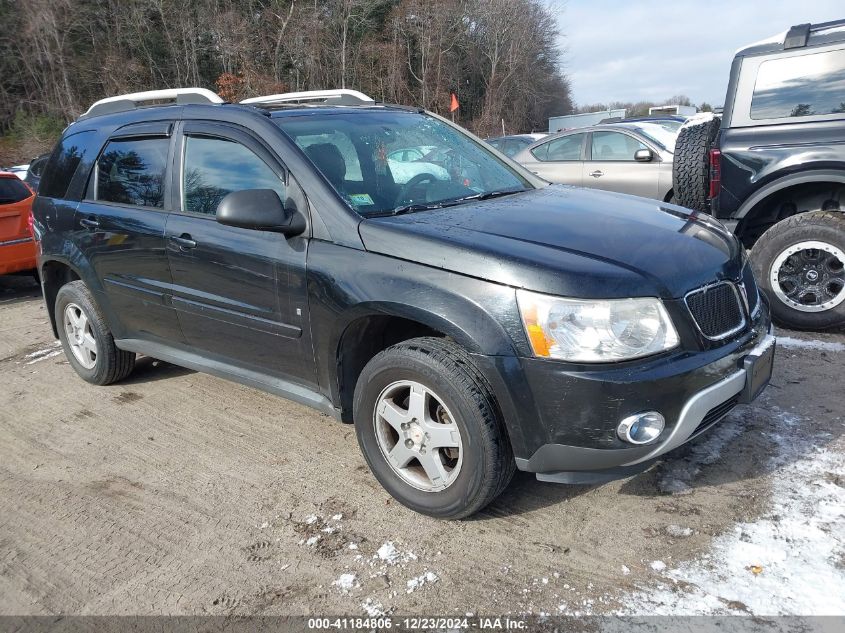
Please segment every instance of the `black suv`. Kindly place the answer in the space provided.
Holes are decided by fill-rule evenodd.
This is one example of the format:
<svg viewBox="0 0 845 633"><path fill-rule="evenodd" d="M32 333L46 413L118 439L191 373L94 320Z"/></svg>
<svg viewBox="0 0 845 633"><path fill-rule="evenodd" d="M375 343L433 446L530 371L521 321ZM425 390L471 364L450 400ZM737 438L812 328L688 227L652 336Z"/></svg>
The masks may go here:
<svg viewBox="0 0 845 633"><path fill-rule="evenodd" d="M816 329L845 325L845 190L845 20L815 25L805 24L792 27L787 32L739 51L734 59L721 123L716 119L685 128L678 137L675 156L675 191L680 205L711 212L733 230L752 251L751 257L759 283L770 299L773 316L784 325L801 329Z"/></svg>
<svg viewBox="0 0 845 633"><path fill-rule="evenodd" d="M49 160L33 210L44 299L70 364L83 379L103 386L130 374L137 352L274 392L355 424L360 447L375 476L394 497L414 510L445 518L462 518L480 509L503 490L517 467L550 482L594 482L639 472L661 455L707 430L738 402L753 400L770 379L774 349L768 307L760 297L742 244L712 218L657 201L547 184L446 119L417 109L380 105L352 90L275 95L227 105L205 89L186 89L135 94L103 100L67 129ZM416 146L437 160L394 165L392 151Z"/></svg>

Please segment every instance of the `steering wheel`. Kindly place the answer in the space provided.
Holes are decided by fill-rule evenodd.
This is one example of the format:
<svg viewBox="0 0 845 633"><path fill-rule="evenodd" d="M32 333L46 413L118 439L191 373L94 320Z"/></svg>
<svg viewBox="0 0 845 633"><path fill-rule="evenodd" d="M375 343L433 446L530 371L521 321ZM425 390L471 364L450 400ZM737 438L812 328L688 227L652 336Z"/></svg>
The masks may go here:
<svg viewBox="0 0 845 633"><path fill-rule="evenodd" d="M414 176L403 185L398 194L395 201L395 206L400 206L401 204L409 202L409 195L413 190L413 189L426 182L436 182L438 179L433 174L427 173L421 173Z"/></svg>

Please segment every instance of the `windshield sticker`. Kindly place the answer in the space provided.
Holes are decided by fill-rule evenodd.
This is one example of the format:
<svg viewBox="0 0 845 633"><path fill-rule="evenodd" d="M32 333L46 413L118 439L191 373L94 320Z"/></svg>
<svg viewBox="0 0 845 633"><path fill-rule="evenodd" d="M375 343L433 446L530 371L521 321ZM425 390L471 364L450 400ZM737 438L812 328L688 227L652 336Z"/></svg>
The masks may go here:
<svg viewBox="0 0 845 633"><path fill-rule="evenodd" d="M350 194L349 196L353 204L357 206L369 205L373 205L374 203L370 195L368 194L365 193L361 194Z"/></svg>

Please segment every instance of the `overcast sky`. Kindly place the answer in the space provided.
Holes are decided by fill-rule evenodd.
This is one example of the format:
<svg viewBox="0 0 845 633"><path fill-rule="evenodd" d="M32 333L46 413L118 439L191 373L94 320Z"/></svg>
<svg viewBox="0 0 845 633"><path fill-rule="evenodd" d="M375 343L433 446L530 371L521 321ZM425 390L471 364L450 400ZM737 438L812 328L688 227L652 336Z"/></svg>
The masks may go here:
<svg viewBox="0 0 845 633"><path fill-rule="evenodd" d="M579 104L616 101L661 100L676 94L687 94L696 105L705 100L715 106L723 104L731 61L737 49L786 30L792 25L809 22L815 23L845 18L845 1L834 0L547 0L557 15L564 49L564 65L571 80L574 100Z"/></svg>

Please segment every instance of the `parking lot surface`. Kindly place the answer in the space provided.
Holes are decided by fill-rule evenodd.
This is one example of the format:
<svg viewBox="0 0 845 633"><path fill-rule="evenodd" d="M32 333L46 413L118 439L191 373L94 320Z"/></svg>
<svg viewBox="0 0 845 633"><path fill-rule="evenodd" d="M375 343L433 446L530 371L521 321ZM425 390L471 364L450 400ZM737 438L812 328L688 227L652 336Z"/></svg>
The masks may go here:
<svg viewBox="0 0 845 633"><path fill-rule="evenodd" d="M845 335L783 332L772 385L754 405L737 408L719 427L638 477L595 487L544 484L521 472L494 504L468 521L444 522L417 515L394 502L373 478L359 452L352 427L275 396L144 357L128 380L108 387L93 387L75 376L53 338L38 288L25 278L0 279L0 614L347 614L584 613L845 613L845 476L842 375L845 364Z"/></svg>

